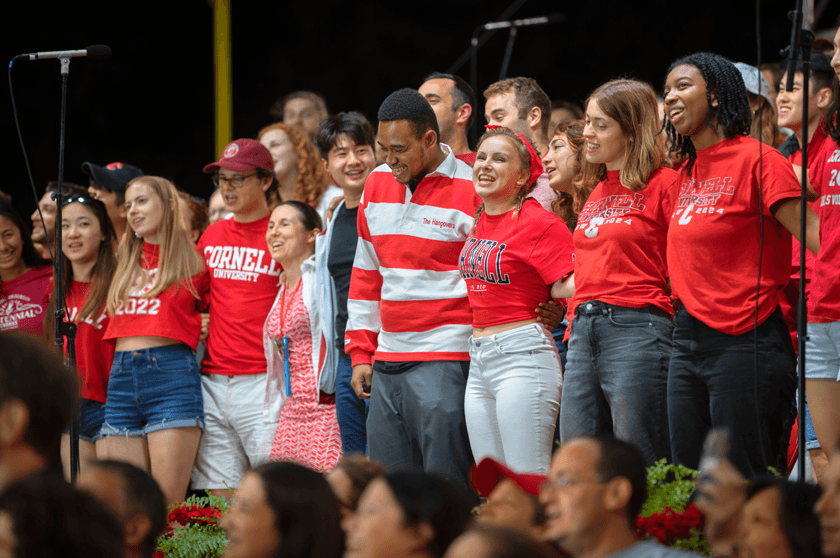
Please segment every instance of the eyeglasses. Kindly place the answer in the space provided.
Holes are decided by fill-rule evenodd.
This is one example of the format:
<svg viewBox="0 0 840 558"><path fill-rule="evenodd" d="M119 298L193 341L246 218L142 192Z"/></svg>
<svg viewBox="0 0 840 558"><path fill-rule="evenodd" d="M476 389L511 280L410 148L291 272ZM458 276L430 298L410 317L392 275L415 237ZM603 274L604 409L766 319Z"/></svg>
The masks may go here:
<svg viewBox="0 0 840 558"><path fill-rule="evenodd" d="M247 178L249 178L258 174L257 172L253 172L245 175L237 175L229 177L221 176L220 174L216 173L212 175L212 181L216 187L219 187L221 183L226 182L230 184L234 188L241 188Z"/></svg>
<svg viewBox="0 0 840 558"><path fill-rule="evenodd" d="M599 484L609 481L604 476L599 475L592 479L584 479L562 478L553 481L553 480L548 479L544 482L540 484L540 491L563 488L580 484L591 483Z"/></svg>

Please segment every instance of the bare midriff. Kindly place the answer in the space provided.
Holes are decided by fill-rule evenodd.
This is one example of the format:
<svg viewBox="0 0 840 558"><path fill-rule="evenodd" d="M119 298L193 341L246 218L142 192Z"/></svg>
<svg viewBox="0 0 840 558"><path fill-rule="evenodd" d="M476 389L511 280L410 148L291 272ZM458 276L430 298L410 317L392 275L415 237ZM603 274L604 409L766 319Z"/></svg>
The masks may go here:
<svg viewBox="0 0 840 558"><path fill-rule="evenodd" d="M514 329L533 323L539 323L536 318L529 319L481 328L473 328L473 338L479 338L486 337Z"/></svg>
<svg viewBox="0 0 840 558"><path fill-rule="evenodd" d="M181 344L183 342L168 338L155 336L138 336L134 337L117 338L115 349L117 352L124 351L134 351L172 345Z"/></svg>

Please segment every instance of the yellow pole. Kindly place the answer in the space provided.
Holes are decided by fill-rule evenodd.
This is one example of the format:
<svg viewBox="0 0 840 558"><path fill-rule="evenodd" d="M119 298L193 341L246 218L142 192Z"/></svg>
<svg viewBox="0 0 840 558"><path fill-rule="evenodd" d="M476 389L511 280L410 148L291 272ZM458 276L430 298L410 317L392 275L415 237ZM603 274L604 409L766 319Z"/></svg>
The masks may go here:
<svg viewBox="0 0 840 558"><path fill-rule="evenodd" d="M215 102L215 157L220 156L223 149L232 139L232 108L230 40L230 0L214 0L214 7Z"/></svg>

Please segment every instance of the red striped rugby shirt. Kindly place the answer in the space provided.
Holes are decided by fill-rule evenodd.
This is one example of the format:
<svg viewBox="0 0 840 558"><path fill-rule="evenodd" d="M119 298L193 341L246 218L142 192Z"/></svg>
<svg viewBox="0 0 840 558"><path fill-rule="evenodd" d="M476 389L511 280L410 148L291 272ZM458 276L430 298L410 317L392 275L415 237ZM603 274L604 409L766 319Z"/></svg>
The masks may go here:
<svg viewBox="0 0 840 558"><path fill-rule="evenodd" d="M372 364L373 359L392 362L446 360L469 360L468 339L472 332L472 313L468 302L466 286L459 273L458 258L474 221L475 211L481 202L472 185L472 168L454 157L450 151L439 167L421 180L413 194L407 186L396 181L386 164L376 168L367 179L357 221L359 237L350 286L345 344L353 365Z"/></svg>

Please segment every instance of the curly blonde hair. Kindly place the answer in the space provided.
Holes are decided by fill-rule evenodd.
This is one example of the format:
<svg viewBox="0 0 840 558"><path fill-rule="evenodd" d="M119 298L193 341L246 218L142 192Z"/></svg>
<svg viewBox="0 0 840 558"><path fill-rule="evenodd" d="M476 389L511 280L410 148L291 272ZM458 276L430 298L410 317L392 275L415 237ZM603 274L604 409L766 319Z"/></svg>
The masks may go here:
<svg viewBox="0 0 840 558"><path fill-rule="evenodd" d="M317 209L324 193L330 185L330 178L323 166L319 155L314 145L306 134L291 126L278 122L265 127L258 132L257 140L261 140L262 136L273 130L279 130L287 135L294 148L297 161L296 168L295 198Z"/></svg>

